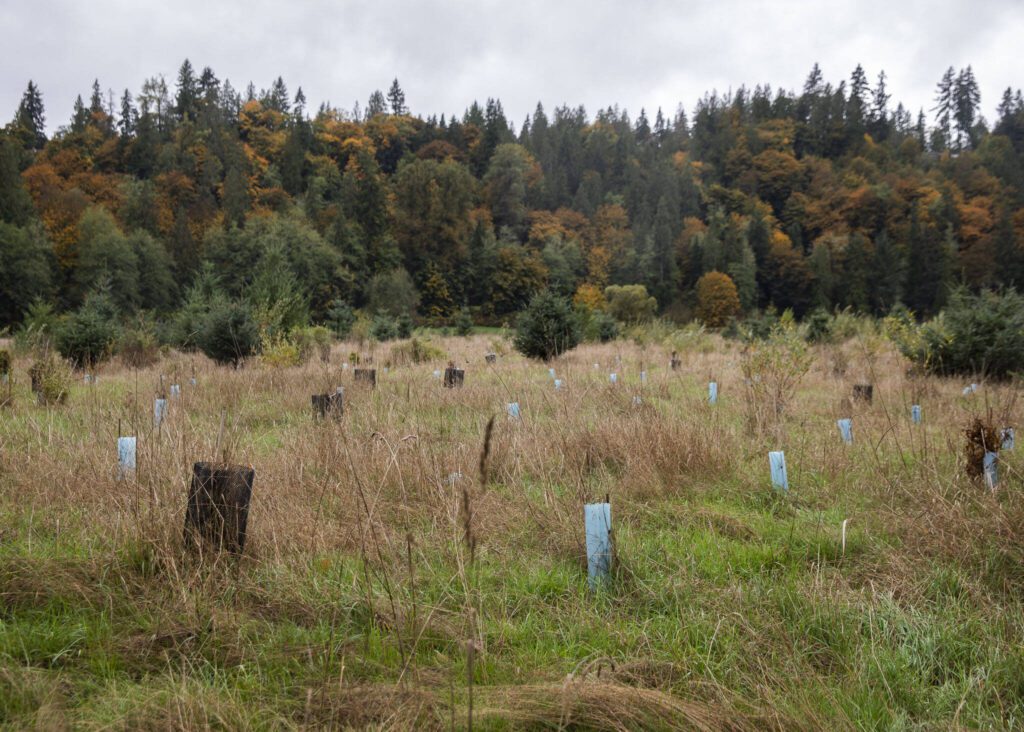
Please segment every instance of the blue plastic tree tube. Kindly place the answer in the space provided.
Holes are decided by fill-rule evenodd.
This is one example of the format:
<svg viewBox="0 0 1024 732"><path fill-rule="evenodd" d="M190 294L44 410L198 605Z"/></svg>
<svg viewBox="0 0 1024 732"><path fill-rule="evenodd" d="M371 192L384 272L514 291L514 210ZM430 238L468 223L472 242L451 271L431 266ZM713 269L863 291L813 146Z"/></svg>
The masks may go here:
<svg viewBox="0 0 1024 732"><path fill-rule="evenodd" d="M585 527L589 585L592 590L596 589L609 578L611 567L612 552L611 541L611 516L609 503L598 503L596 504L585 504L584 509Z"/></svg>
<svg viewBox="0 0 1024 732"><path fill-rule="evenodd" d="M167 409L167 400L162 398L157 398L154 402L154 427L159 427L166 415Z"/></svg>
<svg viewBox="0 0 1024 732"><path fill-rule="evenodd" d="M784 451L770 451L769 456L770 470L773 487L784 491L788 491L788 482Z"/></svg>
<svg viewBox="0 0 1024 732"><path fill-rule="evenodd" d="M118 438L117 446L119 471L122 476L128 472L136 470L136 437L132 436L124 436Z"/></svg>
<svg viewBox="0 0 1024 732"><path fill-rule="evenodd" d="M986 452L983 461L984 475L986 483L990 489L994 490L998 483L998 457L996 452Z"/></svg>

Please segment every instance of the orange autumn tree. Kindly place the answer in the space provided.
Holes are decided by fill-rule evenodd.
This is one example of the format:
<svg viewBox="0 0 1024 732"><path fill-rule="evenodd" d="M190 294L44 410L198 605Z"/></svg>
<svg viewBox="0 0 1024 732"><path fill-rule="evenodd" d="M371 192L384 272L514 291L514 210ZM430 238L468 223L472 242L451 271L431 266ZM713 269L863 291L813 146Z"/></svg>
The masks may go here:
<svg viewBox="0 0 1024 732"><path fill-rule="evenodd" d="M697 316L707 327L718 328L727 325L729 321L739 315L741 308L737 289L731 278L725 274L715 270L704 275L698 280L696 288L697 296Z"/></svg>
<svg viewBox="0 0 1024 732"><path fill-rule="evenodd" d="M604 309L607 305L602 289L594 284L587 283L583 283L579 285L573 298L573 305L590 313L591 312Z"/></svg>

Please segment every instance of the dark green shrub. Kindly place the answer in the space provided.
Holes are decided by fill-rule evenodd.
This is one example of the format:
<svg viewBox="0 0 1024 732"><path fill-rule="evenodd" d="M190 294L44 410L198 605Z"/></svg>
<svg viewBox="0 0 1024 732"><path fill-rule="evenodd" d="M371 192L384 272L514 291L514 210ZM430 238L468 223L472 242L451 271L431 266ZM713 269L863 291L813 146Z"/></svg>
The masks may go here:
<svg viewBox="0 0 1024 732"><path fill-rule="evenodd" d="M356 320L356 316L353 310L349 304L339 299L332 301L327 313L326 324L333 332L336 338L343 340L348 337Z"/></svg>
<svg viewBox="0 0 1024 732"><path fill-rule="evenodd" d="M473 326L473 319L467 309L461 309L455 317L453 324L456 334L463 337L471 335Z"/></svg>
<svg viewBox="0 0 1024 732"><path fill-rule="evenodd" d="M1006 379L1024 367L1024 298L1013 289L1002 292L987 291L974 295L962 288L953 293L947 306L940 316L921 327L919 340L910 340L900 345L906 355L933 373L951 375L980 375L995 379Z"/></svg>
<svg viewBox="0 0 1024 732"><path fill-rule="evenodd" d="M413 322L411 316L407 313L402 313L395 319L397 337L403 339L412 337L413 327Z"/></svg>
<svg viewBox="0 0 1024 732"><path fill-rule="evenodd" d="M593 339L605 343L615 340L620 335L620 325L616 318L602 311L598 311L593 314L591 322L591 326L593 333Z"/></svg>
<svg viewBox="0 0 1024 732"><path fill-rule="evenodd" d="M248 308L240 302L217 302L201 321L196 340L198 346L203 353L220 364L231 364L237 367L241 360L255 353L259 347L260 337L258 328Z"/></svg>
<svg viewBox="0 0 1024 732"><path fill-rule="evenodd" d="M378 341L386 341L393 340L399 337L399 331L398 324L395 318L383 314L379 314L373 318L370 330L371 337Z"/></svg>
<svg viewBox="0 0 1024 732"><path fill-rule="evenodd" d="M222 284L214 271L212 263L206 261L201 268L187 292L182 306L172 319L162 329L162 342L174 345L186 351L197 350L199 333L207 316L213 307L225 303Z"/></svg>
<svg viewBox="0 0 1024 732"><path fill-rule="evenodd" d="M50 349L59 326L60 320L52 305L43 299L37 298L29 306L21 325L15 333L14 342L16 350L24 353L29 351L44 352Z"/></svg>
<svg viewBox="0 0 1024 732"><path fill-rule="evenodd" d="M580 340L580 327L577 317L568 301L547 290L534 296L527 308L520 314L514 339L514 345L519 352L530 358L548 360L576 347Z"/></svg>
<svg viewBox="0 0 1024 732"><path fill-rule="evenodd" d="M11 358L10 353L6 350L0 350L0 376L4 376L9 375L11 368Z"/></svg>
<svg viewBox="0 0 1024 732"><path fill-rule="evenodd" d="M734 323L735 327L730 326L725 332L726 337L734 337L749 342L769 339L779 322L779 316L774 307L770 306L763 311L758 311L748 316L741 323Z"/></svg>
<svg viewBox="0 0 1024 732"><path fill-rule="evenodd" d="M812 343L826 343L830 341L832 337L832 319L829 313L823 308L818 308L809 314L805 321L807 326L806 339Z"/></svg>
<svg viewBox="0 0 1024 732"><path fill-rule="evenodd" d="M121 334L118 324L116 311L108 297L101 294L88 297L82 307L67 317L58 329L57 338L57 348L61 355L70 360L75 367L89 368L109 357Z"/></svg>

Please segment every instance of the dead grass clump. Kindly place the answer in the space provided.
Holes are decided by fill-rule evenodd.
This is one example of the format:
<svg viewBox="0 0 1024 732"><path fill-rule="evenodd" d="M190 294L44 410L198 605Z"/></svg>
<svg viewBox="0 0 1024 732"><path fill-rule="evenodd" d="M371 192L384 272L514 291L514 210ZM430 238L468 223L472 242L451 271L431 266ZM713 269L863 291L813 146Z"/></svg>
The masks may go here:
<svg viewBox="0 0 1024 732"><path fill-rule="evenodd" d="M103 604L107 591L99 582L98 570L83 563L58 559L49 560L12 557L0 562L0 608L6 611L12 611L44 608L54 602L65 602L71 605L81 604L86 605Z"/></svg>
<svg viewBox="0 0 1024 732"><path fill-rule="evenodd" d="M442 730L448 727L443 710L432 693L426 690L401 685L377 684L351 687L329 684L318 690L308 692L300 720L304 728L399 730Z"/></svg>
<svg viewBox="0 0 1024 732"><path fill-rule="evenodd" d="M563 449L570 471L581 483L605 473L620 479L620 490L637 497L657 495L666 491L679 491L688 477L718 473L728 473L730 469L729 451L730 441L706 424L692 424L674 420L638 419L601 425L590 429L584 428L566 438Z"/></svg>
<svg viewBox="0 0 1024 732"><path fill-rule="evenodd" d="M69 729L66 709L65 696L61 687L60 680L40 669L5 665L0 667L0 696L3 700L4 714L1 718L6 729Z"/></svg>
<svg viewBox="0 0 1024 732"><path fill-rule="evenodd" d="M827 349L827 360L828 368L832 376L837 378L841 378L845 376L849 367L849 358L841 346L833 346Z"/></svg>
<svg viewBox="0 0 1024 732"><path fill-rule="evenodd" d="M516 725L563 729L578 729L619 731L646 730L687 730L744 732L764 729L763 720L756 721L726 709L719 709L707 704L685 700L660 690L639 688L609 681L593 680L579 680L569 677L564 684L537 684L517 686L483 688L479 690L483 699L477 717L483 720L504 720Z"/></svg>
<svg viewBox="0 0 1024 732"><path fill-rule="evenodd" d="M111 703L120 702L121 708L116 710L116 722L105 724L103 729L143 731L233 729L250 729L267 725L267 720L260 720L260 710L251 703L220 688L215 688L187 677L181 677L147 697L135 696L121 700L113 699Z"/></svg>
<svg viewBox="0 0 1024 732"><path fill-rule="evenodd" d="M607 678L611 681L634 687L667 689L687 681L689 676L688 669L676 663L668 661L658 661L651 659L641 659L616 664L611 668Z"/></svg>
<svg viewBox="0 0 1024 732"><path fill-rule="evenodd" d="M980 478L984 472L984 457L987 452L998 452L1000 445L999 434L990 418L984 420L980 417L975 417L970 427L963 431L968 443L965 445L966 471L969 477Z"/></svg>
<svg viewBox="0 0 1024 732"><path fill-rule="evenodd" d="M604 471L615 473L625 468L625 451L621 449L620 438L614 430L599 427L594 429L585 428L565 438L563 450L570 467L579 481L584 482L594 474Z"/></svg>
<svg viewBox="0 0 1024 732"><path fill-rule="evenodd" d="M396 345L392 346L386 360L394 367L406 366L412 364L418 364L442 360L446 353L428 340L415 337Z"/></svg>
<svg viewBox="0 0 1024 732"><path fill-rule="evenodd" d="M973 604L979 606L988 602L1003 603L1006 597L1020 597L1024 586L1024 495L1016 491L994 494L989 491L957 490L946 497L930 484L922 484L917 494L915 511L897 511L893 516L902 548L901 555L891 554L879 560L879 567L875 582L897 588L897 594L909 595L912 600L932 581L927 575L920 574L920 563L923 557L931 569L937 559L957 569L961 576L969 580L965 585ZM921 581L908 581L909 576Z"/></svg>

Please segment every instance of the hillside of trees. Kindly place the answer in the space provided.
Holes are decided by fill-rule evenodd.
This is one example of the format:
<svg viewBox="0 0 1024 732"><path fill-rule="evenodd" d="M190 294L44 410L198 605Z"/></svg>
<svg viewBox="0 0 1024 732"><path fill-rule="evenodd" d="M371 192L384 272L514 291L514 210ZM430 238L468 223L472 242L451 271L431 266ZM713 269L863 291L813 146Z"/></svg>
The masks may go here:
<svg viewBox="0 0 1024 732"><path fill-rule="evenodd" d="M106 93L97 80L88 101L77 98L72 119L48 137L43 94L32 81L0 139L0 327L17 328L31 308L55 314L76 312L98 292L114 316L170 320L211 294L261 307L267 322L318 323L350 309L404 311L423 322L443 324L469 312L477 323L501 323L520 311L535 293L548 288L583 307L600 309L608 285L644 285L662 314L684 321L698 312L696 285L704 273L721 272L733 281L744 315L771 306L801 316L817 307L883 314L901 302L921 318L935 314L958 283L974 290L1024 283L1024 105L1020 90L1006 89L993 120L985 120L973 71L948 69L937 84L935 108L914 113L891 100L883 72L872 83L859 65L848 79L829 84L816 64L799 93L761 86L705 95L688 113L603 108L591 117L583 108L537 109L517 126L507 119L497 98L471 104L460 116L423 118L408 109L399 82L372 94L363 109L310 108L300 87L293 95L280 77L266 90L237 91L208 68L198 71L186 60L172 82L152 77L136 92Z"/></svg>

